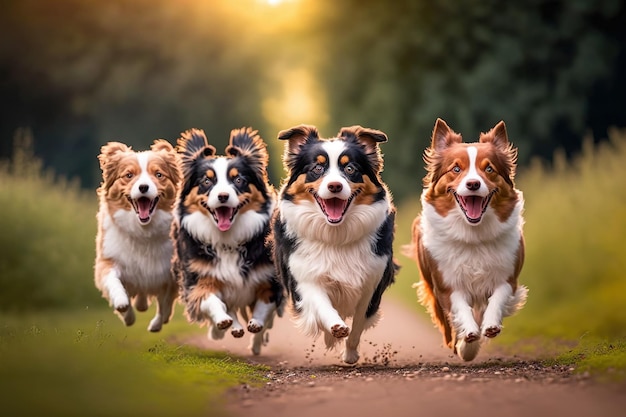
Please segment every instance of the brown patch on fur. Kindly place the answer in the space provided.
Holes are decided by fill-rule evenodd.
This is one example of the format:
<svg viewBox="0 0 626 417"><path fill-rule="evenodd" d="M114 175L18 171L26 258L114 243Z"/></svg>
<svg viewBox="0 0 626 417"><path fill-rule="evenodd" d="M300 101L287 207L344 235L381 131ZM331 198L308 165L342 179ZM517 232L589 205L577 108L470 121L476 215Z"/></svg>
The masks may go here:
<svg viewBox="0 0 626 417"><path fill-rule="evenodd" d="M271 302L271 298L273 294L272 291L271 284L268 282L263 282L258 285L256 290L255 297L256 300L260 300L264 302L269 304Z"/></svg>
<svg viewBox="0 0 626 417"><path fill-rule="evenodd" d="M339 161L342 165L346 165L350 162L350 158L346 155L343 155L340 159L340 161Z"/></svg>
<svg viewBox="0 0 626 417"><path fill-rule="evenodd" d="M198 187L193 187L189 193L185 198L184 205L190 213L196 212L198 211L202 213L207 216L211 215L208 210L201 202L206 202L208 197L204 194L198 194Z"/></svg>
<svg viewBox="0 0 626 417"><path fill-rule="evenodd" d="M368 205L374 203L374 195L380 191L380 188L375 185L370 179L367 175L363 175L363 184L355 184L353 187L360 191L357 195L354 200L354 204L364 204Z"/></svg>
<svg viewBox="0 0 626 417"><path fill-rule="evenodd" d="M205 175L209 178L211 178L211 179L215 177L215 173L213 169L208 169Z"/></svg>
<svg viewBox="0 0 626 417"><path fill-rule="evenodd" d="M232 178L236 177L239 173L238 169L236 167L232 167L229 172L229 176Z"/></svg>
<svg viewBox="0 0 626 417"><path fill-rule="evenodd" d="M411 254L417 261L422 279L420 283L416 285L418 298L419 302L426 307L430 314L433 321L439 328L443 336L444 344L453 349L456 342L456 337L453 333L453 326L450 324L448 316L445 312L450 311L451 307L450 297L451 289L443 284L443 278L441 273L438 269L436 263L424 246L421 239L420 224L420 218L418 217L414 220L412 232L415 252Z"/></svg>
<svg viewBox="0 0 626 417"><path fill-rule="evenodd" d="M247 211L252 210L258 212L261 210L262 206L266 201L262 194L252 183L249 187L250 188L250 192L239 195L239 199L240 203L245 201L246 203L240 208L239 213L241 214Z"/></svg>
<svg viewBox="0 0 626 417"><path fill-rule="evenodd" d="M306 178L306 174L302 174L287 188L286 193L294 197L293 200L295 204L297 204L305 200L315 202L315 199L313 195L310 191L319 187L312 185L316 183L305 183ZM321 182L321 180L318 181Z"/></svg>
<svg viewBox="0 0 626 417"><path fill-rule="evenodd" d="M317 163L321 165L325 164L327 162L327 158L323 155L318 155L316 158Z"/></svg>

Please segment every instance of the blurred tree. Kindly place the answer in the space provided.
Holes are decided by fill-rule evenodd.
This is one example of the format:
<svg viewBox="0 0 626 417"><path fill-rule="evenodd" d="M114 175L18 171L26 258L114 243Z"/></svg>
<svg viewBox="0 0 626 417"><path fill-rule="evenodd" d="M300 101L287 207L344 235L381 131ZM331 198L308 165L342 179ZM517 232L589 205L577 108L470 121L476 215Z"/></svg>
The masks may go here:
<svg viewBox="0 0 626 417"><path fill-rule="evenodd" d="M390 143L383 146L386 157L386 177L397 197L415 194L421 186L421 153L428 144L435 118L442 117L468 141L476 141L479 132L488 130L500 120L505 120L510 137L520 149L520 163L526 163L532 154L550 158L555 149L562 147L570 154L579 150L586 130L592 128L597 137L606 139L606 128L611 125L626 126L626 97L624 93L626 5L618 0L530 0L522 3L484 0L422 2L401 0L390 3L373 0L347 0L342 2L330 2L325 18L319 20L318 33L324 33L328 56L323 70L330 94L330 113L340 125L359 123L384 130L390 137ZM416 179L407 184L406 177Z"/></svg>

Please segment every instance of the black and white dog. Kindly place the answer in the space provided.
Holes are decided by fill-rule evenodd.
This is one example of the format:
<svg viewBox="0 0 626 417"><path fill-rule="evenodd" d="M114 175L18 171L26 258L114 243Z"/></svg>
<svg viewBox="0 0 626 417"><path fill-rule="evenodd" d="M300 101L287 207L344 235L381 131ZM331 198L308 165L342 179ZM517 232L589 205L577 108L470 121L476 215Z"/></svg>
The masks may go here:
<svg viewBox="0 0 626 417"><path fill-rule="evenodd" d="M247 330L254 334L251 347L253 354L260 354L265 331L271 327L276 313L281 314L282 288L277 278L271 256L271 248L268 238L270 234L270 220L276 204L275 190L268 182L267 170L268 158L266 145L256 132L249 128L233 130L224 156L216 156L214 147L209 145L203 131L195 129L184 132L178 140L178 151L181 157L184 180L177 200L176 219L172 234L176 243L173 267L178 279L188 321L209 325L209 338L221 339L228 328L235 338L244 336L244 329L238 319L238 312L247 322Z"/></svg>
<svg viewBox="0 0 626 417"><path fill-rule="evenodd" d="M347 337L343 360L350 365L359 360L358 349L362 332L378 323L381 295L393 281L397 267L394 261L392 248L395 212L390 193L379 176L384 164L378 144L387 141L387 136L382 132L357 126L342 128L336 138L321 139L314 126L301 125L280 132L278 138L287 141L283 161L288 173L280 190L278 206L272 225L274 236L274 261L291 300L298 327L306 334L315 337L322 331L327 348L333 348L342 339ZM352 316L351 328L344 321Z"/></svg>

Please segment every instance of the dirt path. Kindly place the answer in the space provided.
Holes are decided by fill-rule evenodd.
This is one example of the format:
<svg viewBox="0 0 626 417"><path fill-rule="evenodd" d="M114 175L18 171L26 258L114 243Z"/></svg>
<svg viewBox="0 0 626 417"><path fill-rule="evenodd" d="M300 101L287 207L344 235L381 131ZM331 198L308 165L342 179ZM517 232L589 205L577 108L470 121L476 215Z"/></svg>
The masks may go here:
<svg viewBox="0 0 626 417"><path fill-rule="evenodd" d="M235 416L276 417L320 417L331 413L345 417L443 415L460 412L465 415L496 416L596 416L600 417L623 416L626 408L626 386L600 384L565 367L545 367L533 360L498 356L488 345L471 364L464 363L442 347L440 335L429 323L403 307L388 301L383 301L384 318L376 328L364 333L361 344L361 359L356 366L342 366L338 352L326 352L322 340L313 341L302 336L294 327L288 316L276 321L275 328L271 330L269 343L258 357L251 356L247 348L249 338L235 339L228 335L223 341L210 341L203 337L194 338L191 342L201 347L226 351L247 358L251 362L269 365L270 370L267 375L270 380L263 388L240 387L232 393L228 408Z"/></svg>

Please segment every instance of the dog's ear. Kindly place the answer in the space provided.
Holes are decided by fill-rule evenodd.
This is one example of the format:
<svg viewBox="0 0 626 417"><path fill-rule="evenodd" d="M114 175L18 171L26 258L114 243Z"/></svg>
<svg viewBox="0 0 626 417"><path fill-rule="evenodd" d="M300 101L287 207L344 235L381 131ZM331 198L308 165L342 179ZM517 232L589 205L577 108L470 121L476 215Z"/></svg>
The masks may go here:
<svg viewBox="0 0 626 417"><path fill-rule="evenodd" d="M248 160L248 163L252 165L256 168L266 169L269 161L269 157L266 145L262 138L258 135L258 131L248 127L243 127L239 129L234 129L231 131L229 144L225 150L226 154L235 157L239 156Z"/></svg>
<svg viewBox="0 0 626 417"><path fill-rule="evenodd" d="M288 140L284 152L283 161L287 167L292 168L296 157L299 153L302 146L306 143L313 143L319 141L319 134L317 129L315 126L302 124L279 132L278 137L279 140Z"/></svg>
<svg viewBox="0 0 626 417"><path fill-rule="evenodd" d="M370 163L376 172L380 172L382 170L383 162L382 156L378 144L387 142L388 138L384 132L377 130L368 128L364 128L358 125L347 127L341 128L338 137L361 145L365 151Z"/></svg>
<svg viewBox="0 0 626 417"><path fill-rule="evenodd" d="M101 152L98 156L100 167L101 168L103 181L101 185L102 189L107 190L110 188L116 179L116 174L115 172L119 164L118 163L124 154L132 151L132 148L120 142L109 142L101 147Z"/></svg>
<svg viewBox="0 0 626 417"><path fill-rule="evenodd" d="M433 129L431 141L431 147L434 151L439 152L444 150L453 144L462 142L462 136L454 131L448 126L444 120L438 118Z"/></svg>
<svg viewBox="0 0 626 417"><path fill-rule="evenodd" d="M492 143L503 158L499 159L506 161L505 166L497 167L498 170L509 183L513 186L513 179L515 175L515 171L518 155L518 151L509 141L505 123L502 120L486 133L481 133L479 139L479 143Z"/></svg>
<svg viewBox="0 0 626 417"><path fill-rule="evenodd" d="M190 129L181 133L181 137L177 141L177 145L176 149L180 156L183 174L185 181L188 181L194 171L194 167L198 161L207 158L214 157L216 149L211 145L209 145L204 131L200 129Z"/></svg>
<svg viewBox="0 0 626 417"><path fill-rule="evenodd" d="M151 146L151 150L156 152L161 151L171 152L175 150L174 149L173 147L167 140L163 139L156 139Z"/></svg>
<svg viewBox="0 0 626 417"><path fill-rule="evenodd" d="M105 173L106 166L120 153L130 152L132 148L122 143L118 142L109 142L101 147L101 152L98 158L100 165L101 170Z"/></svg>
<svg viewBox="0 0 626 417"><path fill-rule="evenodd" d="M174 183L178 184L182 179L182 173L179 158L173 146L169 142L164 139L156 139L151 146L151 151L158 153L165 162L168 170L168 175Z"/></svg>

